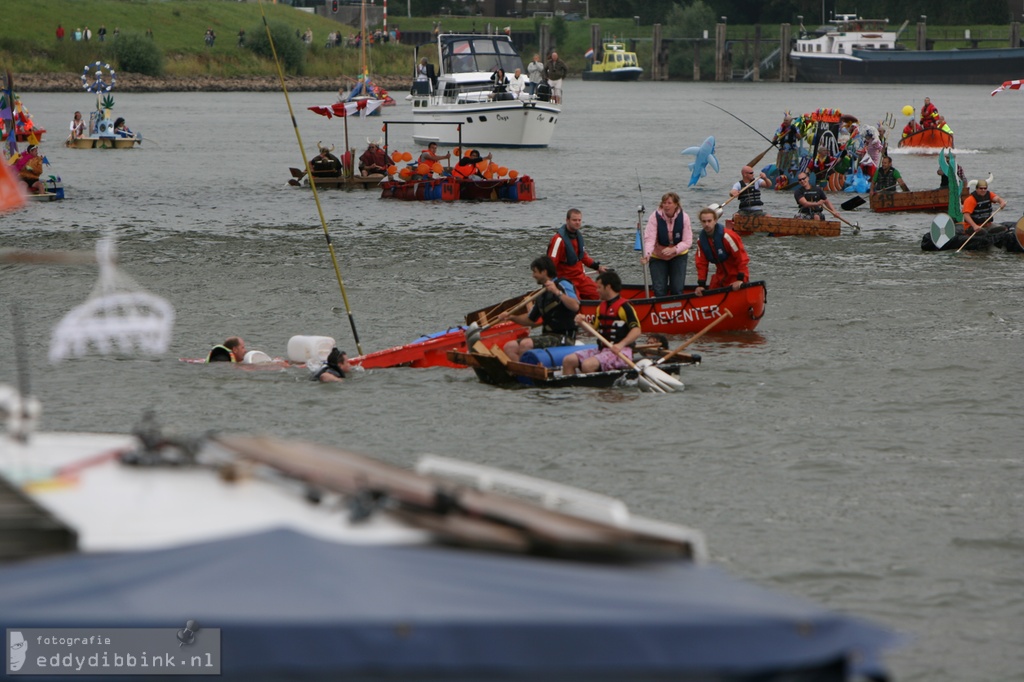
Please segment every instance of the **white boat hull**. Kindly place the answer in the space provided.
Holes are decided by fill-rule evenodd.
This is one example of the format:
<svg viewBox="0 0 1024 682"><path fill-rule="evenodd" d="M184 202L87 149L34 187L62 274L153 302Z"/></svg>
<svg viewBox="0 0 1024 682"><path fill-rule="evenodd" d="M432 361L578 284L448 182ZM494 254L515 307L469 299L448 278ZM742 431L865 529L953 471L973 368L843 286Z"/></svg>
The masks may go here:
<svg viewBox="0 0 1024 682"><path fill-rule="evenodd" d="M454 122L463 122L461 129L461 144L485 147L548 147L560 114L560 107L547 102L534 101L524 102L516 100L506 101L453 104L433 104L425 98L414 102L413 119L417 124L414 128L413 139L420 144L435 142L444 145L459 145L459 127L450 124Z"/></svg>

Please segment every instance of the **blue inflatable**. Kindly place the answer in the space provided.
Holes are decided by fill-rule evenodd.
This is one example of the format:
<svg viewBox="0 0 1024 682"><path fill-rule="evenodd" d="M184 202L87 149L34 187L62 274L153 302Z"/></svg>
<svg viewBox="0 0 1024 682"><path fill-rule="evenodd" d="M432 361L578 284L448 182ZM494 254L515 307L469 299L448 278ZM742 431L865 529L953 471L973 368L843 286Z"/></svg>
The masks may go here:
<svg viewBox="0 0 1024 682"><path fill-rule="evenodd" d="M560 368L563 360L567 355L583 350L594 349L598 347L595 343L590 345L581 345L554 347L539 349L532 349L523 354L520 359L521 363L530 364L541 365L547 368Z"/></svg>

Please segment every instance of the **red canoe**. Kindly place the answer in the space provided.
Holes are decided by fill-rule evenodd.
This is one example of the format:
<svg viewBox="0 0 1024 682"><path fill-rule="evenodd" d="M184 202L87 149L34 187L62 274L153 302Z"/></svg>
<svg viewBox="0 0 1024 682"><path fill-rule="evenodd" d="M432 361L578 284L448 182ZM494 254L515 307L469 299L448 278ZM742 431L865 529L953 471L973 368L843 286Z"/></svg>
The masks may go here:
<svg viewBox="0 0 1024 682"><path fill-rule="evenodd" d="M745 284L736 292L730 287L708 290L698 298L693 292L694 286L687 286L683 295L658 298L645 297L645 287L638 284L623 284L622 295L630 301L638 315L644 332L677 335L697 333L720 316L725 309L733 314L717 326L715 331L753 331L764 314L767 296L765 283L761 280ZM471 312L466 317L467 324L491 317L514 306L524 298L525 294L482 310ZM592 323L598 301L581 301L581 311Z"/></svg>
<svg viewBox="0 0 1024 682"><path fill-rule="evenodd" d="M450 350L468 352L464 327L456 327L431 335L422 337L408 344L370 353L351 359L351 363L367 369L398 367L431 367L440 366L461 368L466 366L449 361L446 354ZM523 338L529 334L529 329L513 322L504 322L482 332L481 339L487 346L502 346L509 341Z"/></svg>
<svg viewBox="0 0 1024 682"><path fill-rule="evenodd" d="M644 332L672 335L692 334L700 331L717 318L727 309L732 313L732 317L726 319L715 328L715 332L734 331L753 331L764 314L767 296L765 283L761 280L746 284L735 292L731 287L707 290L700 298L693 293L694 286L687 286L682 295L657 298L646 298L643 285L629 284L623 285L622 295L629 300L636 311ZM582 301L581 311L592 322L598 305L598 301Z"/></svg>

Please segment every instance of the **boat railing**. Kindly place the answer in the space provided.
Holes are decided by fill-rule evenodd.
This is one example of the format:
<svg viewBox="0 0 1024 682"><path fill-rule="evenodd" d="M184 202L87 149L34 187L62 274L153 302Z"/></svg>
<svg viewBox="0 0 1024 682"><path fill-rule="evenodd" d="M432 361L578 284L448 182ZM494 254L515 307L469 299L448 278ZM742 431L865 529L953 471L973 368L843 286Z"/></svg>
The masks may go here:
<svg viewBox="0 0 1024 682"><path fill-rule="evenodd" d="M486 103L501 100L529 102L540 101L535 95L529 94L524 91L518 98L509 93L505 93L506 97L500 97L493 92L493 83L489 80L484 81L442 81L439 85L438 91L431 93L413 93L414 107L427 106Z"/></svg>
<svg viewBox="0 0 1024 682"><path fill-rule="evenodd" d="M481 491L495 492L530 502L549 510L687 545L694 561L702 562L707 560L706 540L701 532L685 526L632 515L625 504L619 499L509 471L434 455L425 455L416 465L415 469L418 473L469 487Z"/></svg>

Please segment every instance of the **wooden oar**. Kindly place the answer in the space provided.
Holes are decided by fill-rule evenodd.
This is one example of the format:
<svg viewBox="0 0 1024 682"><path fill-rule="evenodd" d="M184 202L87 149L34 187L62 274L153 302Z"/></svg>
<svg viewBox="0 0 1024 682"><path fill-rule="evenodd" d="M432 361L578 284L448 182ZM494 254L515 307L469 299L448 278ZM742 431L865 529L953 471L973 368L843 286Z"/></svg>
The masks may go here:
<svg viewBox="0 0 1024 682"><path fill-rule="evenodd" d="M475 344L480 341L482 333L501 322L501 320L497 320L486 324L482 327L475 321L467 327L465 331L465 335L467 347L472 349ZM542 287L536 290L506 311L510 313L526 305L542 294L546 289Z"/></svg>
<svg viewBox="0 0 1024 682"><path fill-rule="evenodd" d="M860 230L860 226L856 224L850 222L842 217L836 212L827 206L824 206L825 210L826 210L840 221L853 228L854 228L854 234L858 234Z"/></svg>
<svg viewBox="0 0 1024 682"><path fill-rule="evenodd" d="M707 333L722 321L733 316L730 310L726 309L722 314L703 329L693 336L688 340L658 360L655 365L664 363L670 358L678 354L690 345Z"/></svg>
<svg viewBox="0 0 1024 682"><path fill-rule="evenodd" d="M1004 206L1001 206L989 216L975 231L971 233L961 246L958 248L956 252L959 253L973 237L975 235L983 229L986 224L990 221L1001 211Z"/></svg>
<svg viewBox="0 0 1024 682"><path fill-rule="evenodd" d="M709 204L707 208L708 208L716 212L716 216L720 218L722 214L722 208L729 203L757 182L760 178L759 176L745 186L734 196L730 196L724 203L720 205L716 203Z"/></svg>
<svg viewBox="0 0 1024 682"><path fill-rule="evenodd" d="M747 165L755 169L755 173L757 171L756 164L770 151L777 146L773 144L762 152L748 163Z"/></svg>
<svg viewBox="0 0 1024 682"><path fill-rule="evenodd" d="M616 349L613 344L606 339L595 329L585 321L580 320L579 325L596 338L628 365L639 373L642 378L646 379L655 391L664 393L682 390L684 384L662 370L649 361L642 367Z"/></svg>

